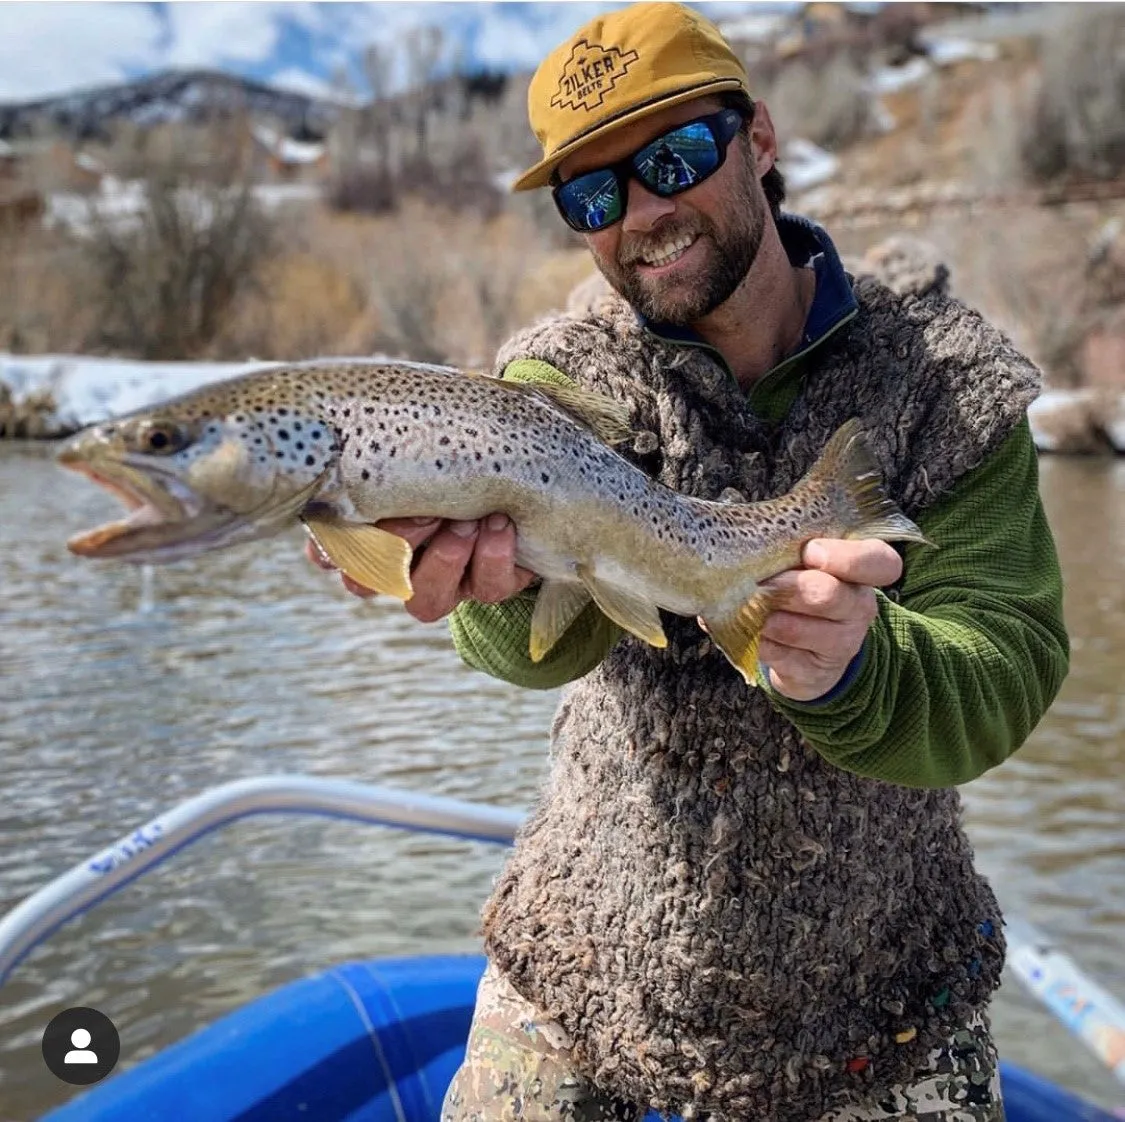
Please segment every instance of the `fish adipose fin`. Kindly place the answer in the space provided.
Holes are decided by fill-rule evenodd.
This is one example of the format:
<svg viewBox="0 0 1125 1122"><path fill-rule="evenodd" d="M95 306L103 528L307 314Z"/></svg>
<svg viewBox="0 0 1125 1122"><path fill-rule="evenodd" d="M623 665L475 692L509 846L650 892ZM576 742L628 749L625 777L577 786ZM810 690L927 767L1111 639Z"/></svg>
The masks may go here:
<svg viewBox="0 0 1125 1122"><path fill-rule="evenodd" d="M579 564L576 572L603 613L627 631L657 648L667 648L667 643L657 607L649 601L614 586L599 582L589 567Z"/></svg>
<svg viewBox="0 0 1125 1122"><path fill-rule="evenodd" d="M773 589L759 589L733 613L725 617L710 617L703 620L705 628L713 641L740 673L749 685L754 683L758 667L761 632L770 613L780 606L783 594Z"/></svg>
<svg viewBox="0 0 1125 1122"><path fill-rule="evenodd" d="M590 592L582 585L556 580L545 580L538 593L530 628L529 654L532 661L538 663L547 655L585 607L591 602Z"/></svg>
<svg viewBox="0 0 1125 1122"><path fill-rule="evenodd" d="M353 523L326 515L306 515L303 521L310 535L327 558L342 572L364 587L406 601L412 598L413 590L410 578L410 568L413 551L409 543L402 538L369 524Z"/></svg>

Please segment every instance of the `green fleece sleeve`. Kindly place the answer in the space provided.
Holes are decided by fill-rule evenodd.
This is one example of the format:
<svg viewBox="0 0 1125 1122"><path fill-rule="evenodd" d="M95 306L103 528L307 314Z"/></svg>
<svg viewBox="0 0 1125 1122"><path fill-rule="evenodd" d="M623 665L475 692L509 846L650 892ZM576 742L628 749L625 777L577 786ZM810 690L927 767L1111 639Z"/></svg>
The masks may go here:
<svg viewBox="0 0 1125 1122"><path fill-rule="evenodd" d="M845 689L826 702L796 703L765 687L776 706L828 762L852 772L906 786L945 787L966 783L1003 761L1020 747L1056 696L1069 668L1069 644L1062 613L1062 580L1056 550L1039 496L1037 455L1026 419L987 461L961 480L953 492L918 517L918 524L938 549L907 544L900 592L896 598L879 592L879 615L867 637L857 675Z"/></svg>
<svg viewBox="0 0 1125 1122"><path fill-rule="evenodd" d="M594 604L588 605L544 659L536 664L528 654L531 618L535 603L536 587L532 587L500 604L488 605L466 600L450 614L450 630L455 648L462 660L475 669L524 688L553 689L581 677L596 667L623 635L622 629L602 614ZM527 359L512 362L505 369L503 378L523 382L545 381L573 386L573 380L543 361Z"/></svg>

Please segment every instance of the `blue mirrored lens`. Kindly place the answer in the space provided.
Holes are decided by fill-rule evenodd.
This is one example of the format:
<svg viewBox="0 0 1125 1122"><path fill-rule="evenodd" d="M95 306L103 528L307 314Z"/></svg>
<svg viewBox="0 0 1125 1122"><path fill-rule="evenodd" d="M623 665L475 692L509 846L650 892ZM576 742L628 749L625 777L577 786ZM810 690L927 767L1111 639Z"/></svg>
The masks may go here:
<svg viewBox="0 0 1125 1122"><path fill-rule="evenodd" d="M570 222L581 229L594 231L617 221L621 216L623 209L621 195L615 175L609 169L601 169L575 178L560 186L556 191L556 197Z"/></svg>
<svg viewBox="0 0 1125 1122"><path fill-rule="evenodd" d="M702 122L695 122L661 136L637 153L633 161L637 174L645 185L655 193L666 196L688 189L714 172L720 161L720 153L710 128Z"/></svg>

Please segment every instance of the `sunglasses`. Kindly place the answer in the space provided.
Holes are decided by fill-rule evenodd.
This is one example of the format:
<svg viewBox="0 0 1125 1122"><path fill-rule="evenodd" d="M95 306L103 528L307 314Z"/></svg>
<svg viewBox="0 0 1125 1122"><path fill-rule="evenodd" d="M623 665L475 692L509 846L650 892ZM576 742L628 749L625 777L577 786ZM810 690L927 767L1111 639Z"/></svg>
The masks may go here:
<svg viewBox="0 0 1125 1122"><path fill-rule="evenodd" d="M663 198L672 197L704 182L723 165L729 145L741 126L744 116L737 110L728 108L678 126L652 140L632 155L611 165L584 173L554 186L552 192L555 203L564 220L573 230L588 233L604 230L624 217L626 207L628 179L635 178L649 191Z"/></svg>

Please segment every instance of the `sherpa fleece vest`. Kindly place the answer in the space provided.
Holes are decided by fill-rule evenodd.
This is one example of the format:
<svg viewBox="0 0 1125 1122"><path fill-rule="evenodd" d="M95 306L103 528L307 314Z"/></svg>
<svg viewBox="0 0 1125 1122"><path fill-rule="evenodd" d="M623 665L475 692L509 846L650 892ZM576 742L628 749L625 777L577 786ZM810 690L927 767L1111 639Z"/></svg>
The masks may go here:
<svg viewBox="0 0 1125 1122"><path fill-rule="evenodd" d="M659 651L627 635L594 671L567 689L553 722L551 775L483 912L486 951L518 991L570 1033L576 1067L606 1090L663 1112L760 1122L807 1122L863 1092L912 1080L928 1053L985 1006L998 983L1005 952L997 901L974 866L956 789L911 789L856 776L825 763L759 689L747 686L694 622L664 614L669 647ZM1038 392L1039 373L998 331L947 294L941 269L890 288L869 275L855 280L860 313L818 352L792 410L776 427L755 416L731 376L699 348L664 343L643 330L626 304L608 295L584 315L551 318L514 337L497 356L497 371L516 358L544 359L585 386L629 404L636 428L656 435L628 455L645 470L679 492L713 500L732 487L753 502L792 489L840 424L856 416L866 425L890 492L909 515L937 501L1004 440Z"/></svg>

